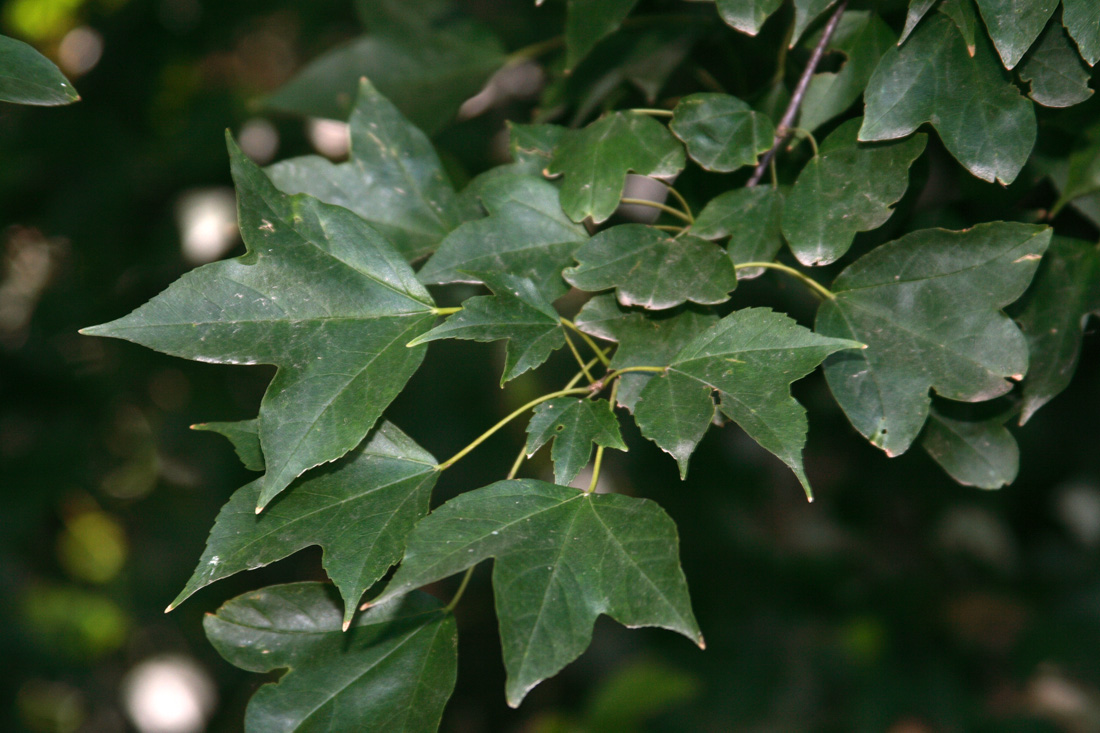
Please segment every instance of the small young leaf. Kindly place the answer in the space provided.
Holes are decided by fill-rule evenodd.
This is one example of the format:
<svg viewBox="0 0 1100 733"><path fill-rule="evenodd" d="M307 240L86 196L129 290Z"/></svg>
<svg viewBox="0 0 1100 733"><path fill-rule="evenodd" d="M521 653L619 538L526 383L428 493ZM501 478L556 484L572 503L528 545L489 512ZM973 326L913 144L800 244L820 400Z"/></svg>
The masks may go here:
<svg viewBox="0 0 1100 733"><path fill-rule="evenodd" d="M921 447L959 484L986 489L996 489L1009 484L1016 479L1019 463L1019 448L1013 436L1004 426L1006 416L980 421L967 421L950 418L932 408L921 439Z"/></svg>
<svg viewBox="0 0 1100 733"><path fill-rule="evenodd" d="M407 349L405 344L431 327L433 300L394 247L356 214L305 195L289 196L277 190L264 173L228 138L234 179L237 185L240 228L249 252L237 259L205 265L187 274L155 298L126 317L82 331L87 334L123 338L172 355L214 363L275 365L279 367L259 410L260 438L267 467L257 505L261 508L307 469L341 457L358 444L421 363L425 349Z"/></svg>
<svg viewBox="0 0 1100 733"><path fill-rule="evenodd" d="M581 130L568 133L556 150L548 171L551 175L564 174L560 204L573 221L580 222L590 216L595 223L604 222L619 206L627 172L663 178L675 176L685 165L684 148L665 126L644 114L628 111L620 111L609 114Z"/></svg>
<svg viewBox="0 0 1100 733"><path fill-rule="evenodd" d="M1027 340L1030 356L1028 375L1023 387L1023 400L1019 421L1022 426L1041 407L1065 389L1074 374L1080 352L1085 323L1090 314L1100 315L1100 252L1094 243L1060 237L1055 237L1043 258L1017 320Z"/></svg>
<svg viewBox="0 0 1100 733"><path fill-rule="evenodd" d="M898 42L899 47L905 42L921 20L936 3L938 0L909 0L909 4L903 30Z"/></svg>
<svg viewBox="0 0 1100 733"><path fill-rule="evenodd" d="M590 643L593 626L598 615L606 614L629 627L656 626L679 632L703 647L703 639L692 613L686 582L679 565L677 529L666 513L652 501L615 494L591 494L535 480L501 481L450 500L419 523L410 536L405 558L380 600L386 600L461 571L494 556L493 583L507 678L506 688L508 704L516 708L531 689L578 657Z"/></svg>
<svg viewBox="0 0 1100 733"><path fill-rule="evenodd" d="M619 343L610 362L610 368L617 369L633 366L654 366L667 364L690 341L717 321L719 317L709 310L693 306L686 306L672 310L652 312L622 307L612 294L595 296L583 307L574 320L579 328L599 338ZM633 412L641 390L655 374L642 372L631 372L619 377L620 385L617 397L618 404Z"/></svg>
<svg viewBox="0 0 1100 733"><path fill-rule="evenodd" d="M757 186L749 188L744 187L725 192L709 201L697 218L691 230L694 235L706 239L718 239L728 235L727 254L734 265L750 262L769 262L773 260L781 248L784 240L781 234L780 224L786 187ZM763 268L746 268L735 271L739 279L755 278L764 272Z"/></svg>
<svg viewBox="0 0 1100 733"><path fill-rule="evenodd" d="M838 72L823 72L815 74L808 85L799 113L799 127L811 131L844 112L860 97L881 57L894 43L896 38L892 30L874 13L859 11L849 11L844 13L829 44L828 50L843 53L848 59ZM812 36L806 44L816 45L818 39Z"/></svg>
<svg viewBox="0 0 1100 733"><path fill-rule="evenodd" d="M591 456L593 443L609 448L626 451L627 447L622 439L617 419L607 400L583 400L565 398L542 403L536 407L527 429L526 454L530 457L549 440L553 439L552 458L554 465L555 484L568 485L587 464Z"/></svg>
<svg viewBox="0 0 1100 733"><path fill-rule="evenodd" d="M938 10L953 21L963 38L969 53L972 57L976 52L976 36L978 32L978 17L971 0L945 0L940 5Z"/></svg>
<svg viewBox="0 0 1100 733"><path fill-rule="evenodd" d="M1084 101L1094 93L1089 87L1090 74L1059 23L1051 22L1019 69L1020 79L1030 84L1030 97L1040 104L1049 107L1068 107Z"/></svg>
<svg viewBox="0 0 1100 733"><path fill-rule="evenodd" d="M451 316L443 323L409 343L410 347L438 339L453 338L485 342L508 339L502 384L543 363L553 351L565 345L565 338L558 314L531 280L504 273L475 272L470 275L485 283L496 295L490 296L477 296L466 300L461 311Z"/></svg>
<svg viewBox="0 0 1100 733"><path fill-rule="evenodd" d="M782 0L717 0L717 9L724 22L739 31L754 36L758 34L764 23L782 4Z"/></svg>
<svg viewBox="0 0 1100 733"><path fill-rule="evenodd" d="M1006 68L1012 70L1036 40L1058 5L1059 0L976 0L977 4L990 36Z"/></svg>
<svg viewBox="0 0 1100 733"><path fill-rule="evenodd" d="M888 140L908 136L923 122L930 122L940 135L949 152L973 174L986 181L998 181L1006 185L1014 180L1028 158L1037 135L1033 106L1007 78L984 38L979 37L974 56L970 54L959 31L949 19L939 15L921 25L908 42L885 53L870 80L865 93L866 111L859 137L861 141Z"/></svg>
<svg viewBox="0 0 1100 733"><path fill-rule="evenodd" d="M806 165L786 198L783 210L782 229L792 251L801 263L808 266L830 264L846 253L858 232L872 230L883 224L893 213L893 206L904 194L908 186L908 169L926 148L927 136L921 133L898 142L875 145L857 143L857 134L862 121L858 118L843 123L823 143L820 154Z"/></svg>
<svg viewBox="0 0 1100 733"><path fill-rule="evenodd" d="M225 660L244 670L261 673L282 669L289 670L275 682L262 685L250 700L245 715L245 733L287 733L313 731L359 731L377 733L436 730L457 677L457 630L453 616L439 612L440 603L427 594L417 592L388 604L376 606L356 618L349 631L342 633L340 604L331 585L309 582L272 586L234 598L203 620L207 638Z"/></svg>
<svg viewBox="0 0 1100 733"><path fill-rule="evenodd" d="M567 292L568 288L561 275L562 269L572 262L575 250L589 237L585 228L569 219L561 210L557 187L541 178L519 173L506 173L484 182L479 188L480 199L490 216L462 224L443 241L435 255L425 263L418 276L423 283L479 282L472 272L486 271L508 274L532 280L544 298L551 301Z"/></svg>
<svg viewBox="0 0 1100 733"><path fill-rule="evenodd" d="M752 110L748 104L728 94L697 93L682 98L676 106L669 128L686 145L688 154L706 170L721 172L730 172L743 166L756 164L758 156L770 149L775 134L773 124L768 117Z"/></svg>
<svg viewBox="0 0 1100 733"><path fill-rule="evenodd" d="M625 224L601 231L574 253L579 266L563 270L564 278L577 288L593 292L615 287L619 302L625 305L637 305L656 310L670 308L688 301L703 304L717 304L727 300L737 281L732 264L719 247L708 241L689 235L672 236L650 226L638 224Z"/></svg>
<svg viewBox="0 0 1100 733"><path fill-rule="evenodd" d="M380 579L403 555L406 537L416 522L428 512L431 491L439 474L433 457L392 424L384 421L361 446L335 463L304 475L270 505L262 515L254 514L261 483L257 480L237 490L220 512L192 577L169 608L174 608L199 589L238 572L263 567L313 544L323 549L323 566L343 596L345 623L350 621L364 591Z"/></svg>
<svg viewBox="0 0 1100 733"><path fill-rule="evenodd" d="M1100 59L1100 6L1093 0L1063 0L1063 13L1062 22L1068 33L1074 40L1083 59L1091 66L1095 65Z"/></svg>
<svg viewBox="0 0 1100 733"><path fill-rule="evenodd" d="M1022 333L1001 309L1021 296L1029 284L1052 235L1047 227L994 221L958 233L938 229L918 231L876 248L844 270L832 285L835 298L820 305L815 325L819 333L862 340L868 348L834 356L825 363L825 374L833 394L855 428L872 443L893 457L907 450L925 422L930 403L929 388L950 399L971 402L987 400L1007 393L1028 369L1027 345Z"/></svg>
<svg viewBox="0 0 1100 733"><path fill-rule="evenodd" d="M358 97L350 118L350 162L336 165L319 156L305 156L282 161L266 170L277 187L288 194L306 193L319 199L354 211L382 233L411 261L430 253L461 220L454 191L428 138L408 121L368 80L360 81Z"/></svg>
<svg viewBox="0 0 1100 733"><path fill-rule="evenodd" d="M823 337L803 327L785 315L763 308L748 308L733 312L688 343L669 363L666 374L650 381L643 390L634 415L643 434L678 459L682 476L687 474L687 460L712 417L711 390L719 392L721 411L744 429L755 441L785 462L795 473L810 496L810 488L802 466L801 454L807 430L805 411L791 396L788 385L809 373L830 354L845 349L859 348L861 344L853 340ZM693 381L699 388L691 389Z"/></svg>
<svg viewBox="0 0 1100 733"><path fill-rule="evenodd" d="M245 468L254 471L265 471L265 464L259 436L260 424L259 419L253 419L235 422L218 422L202 423L190 426L194 430L216 432L229 440Z"/></svg>
<svg viewBox="0 0 1100 733"><path fill-rule="evenodd" d="M79 95L55 64L24 42L5 36L0 36L0 101L20 104L46 106L66 105L79 100Z"/></svg>
<svg viewBox="0 0 1100 733"><path fill-rule="evenodd" d="M600 40L616 31L639 0L568 0L565 33L566 55L566 70L571 70L593 49Z"/></svg>

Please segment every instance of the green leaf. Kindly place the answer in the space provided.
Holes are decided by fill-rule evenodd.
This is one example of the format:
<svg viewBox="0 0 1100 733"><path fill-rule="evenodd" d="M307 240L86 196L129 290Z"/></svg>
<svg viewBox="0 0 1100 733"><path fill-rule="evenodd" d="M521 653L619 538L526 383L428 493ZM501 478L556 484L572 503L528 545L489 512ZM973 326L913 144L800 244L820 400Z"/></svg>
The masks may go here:
<svg viewBox="0 0 1100 733"><path fill-rule="evenodd" d="M643 434L677 459L682 476L686 475L687 461L713 416L711 390L719 392L721 411L745 430L755 441L785 462L795 473L810 497L810 489L802 465L801 454L807 430L805 411L791 396L788 385L809 373L830 354L843 349L860 348L858 341L823 337L803 327L785 315L763 308L748 308L733 312L692 340L669 362L666 374L650 381L642 392L634 415Z"/></svg>
<svg viewBox="0 0 1100 733"><path fill-rule="evenodd" d="M1062 22L1068 33L1074 40L1082 57L1091 66L1095 65L1100 59L1100 6L1092 0L1063 0L1063 13Z"/></svg>
<svg viewBox="0 0 1100 733"><path fill-rule="evenodd" d="M958 483L985 489L997 489L1014 481L1018 472L1019 450L1013 435L1004 427L1006 416L979 421L959 420L950 418L933 409L921 438L921 447Z"/></svg>
<svg viewBox="0 0 1100 733"><path fill-rule="evenodd" d="M195 424L190 427L194 430L214 432L223 436L229 440L245 468L254 471L265 471L265 464L259 437L260 423L259 419L252 419L235 422L215 422Z"/></svg>
<svg viewBox="0 0 1100 733"><path fill-rule="evenodd" d="M990 36L1006 68L1012 70L1036 40L1057 7L1059 0L976 0L977 4Z"/></svg>
<svg viewBox="0 0 1100 733"><path fill-rule="evenodd" d="M404 560L381 599L385 600L461 571L494 556L493 583L507 678L506 689L508 704L515 708L535 685L556 673L580 655L589 644L596 617L605 613L628 627L655 626L679 632L702 647L704 642L691 610L686 582L679 565L676 526L658 505L650 501L616 494L591 494L535 480L501 481L450 500L419 523L410 537Z"/></svg>
<svg viewBox="0 0 1100 733"><path fill-rule="evenodd" d="M564 174L561 196L561 204L567 215L577 223L589 217L598 224L611 216L618 207L628 172L660 178L673 177L685 166L684 148L664 125L643 114L629 111L619 111L608 115L578 131L570 131L556 150L548 171L551 175Z"/></svg>
<svg viewBox="0 0 1100 733"><path fill-rule="evenodd" d="M480 200L489 213L489 217L462 224L444 240L435 254L418 273L421 281L428 284L480 281L474 273L482 271L503 273L531 279L545 299L553 300L567 292L568 288L561 276L562 269L572 262L574 253L589 237L584 227L571 221L561 209L557 187L541 178L519 173L507 173L483 182L479 188Z"/></svg>
<svg viewBox="0 0 1100 733"><path fill-rule="evenodd" d="M1093 243L1055 236L1040 265L1017 320L1027 340L1030 357L1028 376L1024 383L1020 425L1025 424L1037 410L1065 389L1074 374L1079 356L1085 323L1090 313L1100 315L1100 252Z"/></svg>
<svg viewBox="0 0 1100 733"><path fill-rule="evenodd" d="M415 125L429 134L434 134L447 124L464 101L478 92L489 78L505 62L505 52L498 39L484 26L453 11L428 21L382 26L374 32L354 40L325 54L306 65L291 81L265 99L270 108L301 114L336 119L347 119L361 79L365 77Z"/></svg>
<svg viewBox="0 0 1100 733"><path fill-rule="evenodd" d="M1094 93L1089 87L1090 74L1059 23L1052 22L1019 68L1020 79L1030 84L1030 97L1040 104L1049 107L1068 107L1084 101Z"/></svg>
<svg viewBox="0 0 1100 733"><path fill-rule="evenodd" d="M743 187L726 192L709 201L696 219L691 231L694 235L706 239L717 239L728 236L727 251L729 258L735 265L748 262L771 262L780 250L784 241L780 229L780 223L786 187L757 186L750 188ZM746 268L735 271L739 280L757 277L764 272L763 268Z"/></svg>
<svg viewBox="0 0 1100 733"><path fill-rule="evenodd" d="M1061 192L1059 198L1052 209L1052 213L1056 214L1068 203L1074 200L1100 191L1100 127L1095 126L1085 131L1083 144L1069 155L1064 184L1060 185Z"/></svg>
<svg viewBox="0 0 1100 733"><path fill-rule="evenodd" d="M528 166L525 170L533 175L540 175L550 163L555 149L569 128L552 124L519 124L510 121L506 123L509 134L509 153L516 164Z"/></svg>
<svg viewBox="0 0 1100 733"><path fill-rule="evenodd" d="M844 112L860 97L882 55L894 44L896 37L889 27L875 14L861 11L849 11L844 13L829 44L828 50L844 54L848 59L838 72L824 72L813 75L808 86L800 108L799 127L811 131ZM815 36L808 43L817 44Z"/></svg>
<svg viewBox="0 0 1100 733"><path fill-rule="evenodd" d="M971 57L959 31L948 18L939 15L922 24L907 43L884 54L869 83L865 95L866 106L864 122L858 138L863 141L888 140L907 136L924 122L930 122L940 135L949 152L973 174L981 179L1009 184L1014 180L1031 152L1036 136L1036 124L1032 105L1006 77L983 38L978 39L975 55Z"/></svg>
<svg viewBox="0 0 1100 733"><path fill-rule="evenodd" d="M261 685L249 702L245 715L245 733L281 733L343 730L384 733L392 731L435 731L457 676L457 631L453 615L440 613L438 600L420 592L384 605L376 606L356 618L349 631L342 634L340 604L332 587L319 583L297 583L272 586L234 598L203 620L207 638L223 658L241 669L261 673L287 669L277 682Z"/></svg>
<svg viewBox="0 0 1100 733"><path fill-rule="evenodd" d="M325 202L351 209L383 234L411 261L431 252L447 234L460 223L460 215L454 191L430 142L422 132L408 122L394 106L365 79L360 84L358 98L350 119L351 145L349 162L337 165L320 156L307 156L281 161L266 170L277 187L287 193L307 193Z"/></svg>
<svg viewBox="0 0 1100 733"><path fill-rule="evenodd" d="M599 41L616 31L636 5L639 0L568 0L565 30L566 60L566 70L571 70L594 48Z"/></svg>
<svg viewBox="0 0 1100 733"><path fill-rule="evenodd" d="M722 19L729 25L739 31L754 36L758 34L764 23L782 4L782 0L717 0L717 8Z"/></svg>
<svg viewBox="0 0 1100 733"><path fill-rule="evenodd" d="M54 63L24 42L0 34L0 101L28 105L49 106L66 105L80 100L80 96Z"/></svg>
<svg viewBox="0 0 1100 733"><path fill-rule="evenodd" d="M428 512L431 491L439 474L434 458L391 423L383 422L365 443L334 464L305 475L279 497L259 516L254 512L261 485L257 480L239 489L220 511L196 570L168 610L176 607L199 589L238 572L263 567L314 544L323 548L323 567L344 597L344 622L349 624L364 591L380 579L403 555L406 537L416 522Z"/></svg>
<svg viewBox="0 0 1100 733"><path fill-rule="evenodd" d="M936 3L938 0L910 0L903 30L901 35L898 41L898 45L903 44L917 26L920 21Z"/></svg>
<svg viewBox="0 0 1100 733"><path fill-rule="evenodd" d="M528 435L525 451L528 457L533 456L537 450L553 438L552 458L554 465L555 483L565 486L571 482L587 464L591 456L593 443L626 452L627 448L621 437L618 421L607 400L583 400L563 398L544 402L536 407L527 429Z"/></svg>
<svg viewBox="0 0 1100 733"><path fill-rule="evenodd" d="M625 305L637 305L656 310L670 308L688 301L703 304L716 304L727 300L737 281L732 265L721 249L711 242L686 234L675 237L647 225L625 224L601 231L574 253L579 266L563 270L564 278L577 288L593 292L615 287L619 302Z"/></svg>
<svg viewBox="0 0 1100 733"><path fill-rule="evenodd" d="M425 349L407 349L405 344L431 327L432 299L395 248L356 214L305 195L289 196L280 192L228 137L233 175L237 187L240 230L249 252L237 259L206 265L187 274L154 299L124 318L82 331L87 334L123 338L172 355L213 363L273 364L279 367L259 409L260 437L267 469L257 503L260 509L308 468L339 458L358 444L420 364Z"/></svg>
<svg viewBox="0 0 1100 733"><path fill-rule="evenodd" d="M1047 227L994 221L958 233L937 229L918 231L876 248L844 270L831 287L836 298L820 305L815 328L822 334L857 339L867 344L867 349L834 356L826 363L825 374L833 394L855 428L871 442L893 457L906 451L919 432L929 411L929 388L946 398L969 402L988 400L1008 392L1027 370L1027 343L1015 324L1000 310L1024 293L1052 236Z"/></svg>
<svg viewBox="0 0 1100 733"><path fill-rule="evenodd" d="M908 169L926 148L927 136L921 133L898 142L873 145L857 142L857 134L862 121L858 118L843 123L823 143L820 154L806 165L785 200L782 221L782 231L798 260L806 266L833 263L847 252L858 232L876 229L893 215L893 205L901 199L908 186Z"/></svg>
<svg viewBox="0 0 1100 733"><path fill-rule="evenodd" d="M697 93L682 98L676 106L669 128L685 144L688 154L706 170L721 172L729 172L746 165L755 165L759 155L770 149L776 131L769 117L752 110L748 104L730 95L711 93Z"/></svg>
<svg viewBox="0 0 1100 733"><path fill-rule="evenodd" d="M602 339L619 343L608 366L613 369L635 366L655 366L667 364L686 344L717 321L719 317L709 310L693 306L684 306L677 309L654 312L622 307L611 293L594 297L583 307L574 320L575 324L584 331ZM634 372L619 376L620 384L617 399L618 404L632 411L643 388L654 375L650 373Z"/></svg>
<svg viewBox="0 0 1100 733"><path fill-rule="evenodd" d="M978 22L977 15L971 0L945 0L937 9L954 22L964 40L969 54L973 57L976 52L976 38Z"/></svg>
<svg viewBox="0 0 1100 733"><path fill-rule="evenodd" d="M410 348L434 340L453 338L488 342L503 339L508 339L502 384L543 363L553 351L565 345L565 338L558 314L530 279L503 273L469 273L486 284L496 294L492 296L478 296L464 300L463 309L451 316L443 323L409 343Z"/></svg>
<svg viewBox="0 0 1100 733"><path fill-rule="evenodd" d="M793 48L796 43L811 23L826 10L835 4L838 0L794 0L795 15L794 28L789 47Z"/></svg>

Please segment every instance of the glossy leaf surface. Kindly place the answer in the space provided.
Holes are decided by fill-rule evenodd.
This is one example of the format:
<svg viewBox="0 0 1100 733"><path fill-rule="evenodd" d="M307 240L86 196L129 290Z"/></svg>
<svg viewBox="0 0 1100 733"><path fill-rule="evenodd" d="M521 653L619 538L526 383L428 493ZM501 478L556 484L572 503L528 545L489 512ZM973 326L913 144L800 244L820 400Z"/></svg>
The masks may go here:
<svg viewBox="0 0 1100 733"><path fill-rule="evenodd" d="M214 647L230 663L248 671L263 673L281 669L288 670L277 682L264 684L252 697L245 713L246 733L314 733L337 730L416 733L436 730L457 675L457 631L453 616L439 612L438 600L419 592L360 614L346 633L341 631L341 606L332 587L318 582L272 586L234 598L204 620L205 633Z"/></svg>
<svg viewBox="0 0 1100 733"><path fill-rule="evenodd" d="M1067 31L1076 44L1081 55L1090 66L1095 65L1100 59L1100 6L1092 0L1063 0L1063 15L1062 22Z"/></svg>
<svg viewBox="0 0 1100 733"><path fill-rule="evenodd" d="M929 388L950 399L969 402L984 401L1007 393L1028 369L1027 345L1022 333L1001 309L1018 298L1028 286L1052 235L1049 228L999 221L959 232L934 229L915 232L875 249L844 270L831 287L836 297L820 305L815 328L822 334L861 340L868 348L836 355L826 363L825 372L831 391L857 430L892 457L906 451L924 424L930 404Z"/></svg>
<svg viewBox="0 0 1100 733"><path fill-rule="evenodd" d="M1036 40L1057 7L1059 0L975 0L990 36L1006 68L1011 69L1015 66Z"/></svg>
<svg viewBox="0 0 1100 733"><path fill-rule="evenodd" d="M405 558L381 599L385 600L456 573L493 556L493 583L507 678L507 702L515 708L535 685L553 675L579 656L589 644L597 615L606 614L628 627L655 626L677 631L703 647L703 640L691 610L685 579L679 565L677 532L672 520L654 502L616 494L586 494L574 489L533 480L501 481L450 500L420 523L410 537Z"/></svg>
<svg viewBox="0 0 1100 733"><path fill-rule="evenodd" d="M80 96L55 64L29 45L16 39L0 35L0 101L28 105L49 106L66 105L79 100Z"/></svg>
<svg viewBox="0 0 1100 733"><path fill-rule="evenodd" d="M707 239L718 239L728 236L727 251L729 258L735 265L750 262L771 262L781 249L784 240L781 233L781 218L786 187L757 186L749 188L744 187L725 192L709 201L697 218L691 230L696 236ZM763 268L745 268L736 271L737 277L741 279L756 277L763 273Z"/></svg>
<svg viewBox="0 0 1100 733"><path fill-rule="evenodd" d="M921 438L921 447L959 484L986 489L996 489L1015 481L1019 465L1019 449L1014 437L1004 426L1005 417L977 421L959 420L944 415L933 409Z"/></svg>
<svg viewBox="0 0 1100 733"><path fill-rule="evenodd" d="M358 444L419 365L425 351L404 346L431 326L432 299L395 248L356 214L305 195L287 196L229 140L233 174L237 186L240 227L249 253L236 259L207 265L190 272L144 306L121 319L83 331L88 334L126 339L166 353L205 362L237 364L273 364L279 367L259 410L260 435L267 471L261 482L257 507L263 507L305 470L342 456Z"/></svg>
<svg viewBox="0 0 1100 733"><path fill-rule="evenodd" d="M752 110L748 104L730 94L698 93L682 98L676 106L669 128L685 145L690 156L705 169L718 172L730 172L743 166L755 164L759 155L770 149L774 136L774 126L768 117Z"/></svg>
<svg viewBox="0 0 1100 733"><path fill-rule="evenodd" d="M1083 102L1092 95L1093 90L1089 88L1090 74L1061 25L1052 22L1019 68L1020 79L1030 84L1029 96L1040 104L1049 107L1068 107Z"/></svg>
<svg viewBox="0 0 1100 733"><path fill-rule="evenodd" d="M593 443L626 452L627 447L622 439L617 419L607 400L582 400L567 398L562 398L542 403L536 407L527 429L526 452L529 458L541 447L553 439L552 457L556 484L567 486L587 464L591 456Z"/></svg>
<svg viewBox="0 0 1100 733"><path fill-rule="evenodd" d="M904 43L923 18L928 12L935 5L937 0L909 0L909 3L903 30L898 43L900 45Z"/></svg>

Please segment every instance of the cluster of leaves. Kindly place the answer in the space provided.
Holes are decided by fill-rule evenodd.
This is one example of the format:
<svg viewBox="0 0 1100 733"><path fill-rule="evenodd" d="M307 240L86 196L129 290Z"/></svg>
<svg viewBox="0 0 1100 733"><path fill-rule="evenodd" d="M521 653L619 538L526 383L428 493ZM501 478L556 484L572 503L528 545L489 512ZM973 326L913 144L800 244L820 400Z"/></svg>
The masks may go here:
<svg viewBox="0 0 1100 733"><path fill-rule="evenodd" d="M510 124L511 160L455 190L429 139L495 71L533 53L507 54L488 30L438 0L415 3L360 2L369 34L319 59L268 101L274 107L349 119L352 145L347 163L306 156L259 169L228 139L246 255L195 269L131 315L83 332L126 339L175 356L216 363L276 365L278 369L254 420L199 426L226 435L258 479L238 490L220 512L197 568L171 608L210 583L318 544L338 596L317 582L271 587L232 600L206 620L207 635L230 663L254 671L290 670L252 698L246 720L249 730L432 730L455 681L457 631L451 612L466 584L446 607L418 589L494 558L493 579L510 706L585 651L600 613L629 626L663 626L703 645L679 562L676 527L652 500L595 492L604 450L626 450L618 421L625 417L687 472L690 458L708 428L729 419L791 469L811 496L802 458L808 419L789 386L821 365L831 391L857 432L893 457L917 442L960 483L994 489L1016 476L1017 447L1004 423L1018 414L1021 423L1064 388L1074 371L1084 320L1100 310L1100 255L1094 243L1059 236L1036 220L979 222L965 230L916 229L857 256L849 253L858 234L882 227L909 189L910 169L929 147L928 122L952 157L980 180L1009 184L1032 157L1037 131L1034 106L1065 107L1088 99L1089 66L1100 57L1100 19L1089 0L995 2L912 0L904 18L855 9L823 0L796 0L787 44L812 52L798 85L763 81L752 103L719 91L685 93L654 109L619 109L607 89L629 81L654 101L700 32L757 34L781 0L717 0L717 10L695 4L672 40L621 29L637 0L570 0L563 44L543 96L543 115L561 115L562 99L576 105L576 124ZM506 340L502 385L566 348L579 362L574 380L524 405L455 456L440 462L383 416L437 339ZM430 509L436 477L508 421L529 415L528 440L508 477ZM1100 127L1067 158L1034 159L1060 193L1050 216L1068 205L1100 220ZM730 308L738 282L770 271L795 277L821 300L812 329L766 307ZM607 80L578 92L575 71L593 51L624 36L647 39ZM721 179L723 191L703 202L699 215L671 182L693 171ZM455 308L439 308L427 286L477 282L490 289ZM555 483L515 478L524 460L551 441ZM629 173L659 182L667 197L625 196ZM554 304L571 289L591 295L570 320ZM802 270L835 263L851 259L827 288ZM812 141L812 154L782 150L794 132ZM588 490L569 488L596 452ZM826 52L844 57L838 70L816 72ZM397 570L381 592L359 604L396 564ZM1026 295L1013 320L1003 310ZM772 184L755 185L770 166ZM637 217L639 207L666 219Z"/></svg>

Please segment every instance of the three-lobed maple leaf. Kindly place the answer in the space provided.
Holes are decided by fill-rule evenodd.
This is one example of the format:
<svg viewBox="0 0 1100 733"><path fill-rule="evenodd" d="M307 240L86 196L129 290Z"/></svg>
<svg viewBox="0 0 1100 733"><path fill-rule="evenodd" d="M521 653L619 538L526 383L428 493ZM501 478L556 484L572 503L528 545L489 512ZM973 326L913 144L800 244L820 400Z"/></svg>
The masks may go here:
<svg viewBox="0 0 1100 733"><path fill-rule="evenodd" d="M531 457L548 441L553 440L552 457L555 481L558 485L568 485L588 463L594 443L609 448L626 451L627 447L622 439L617 419L608 400L591 400L566 397L541 403L535 409L527 428L528 436L525 449L527 456Z"/></svg>

